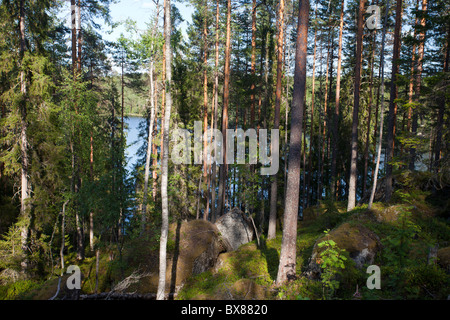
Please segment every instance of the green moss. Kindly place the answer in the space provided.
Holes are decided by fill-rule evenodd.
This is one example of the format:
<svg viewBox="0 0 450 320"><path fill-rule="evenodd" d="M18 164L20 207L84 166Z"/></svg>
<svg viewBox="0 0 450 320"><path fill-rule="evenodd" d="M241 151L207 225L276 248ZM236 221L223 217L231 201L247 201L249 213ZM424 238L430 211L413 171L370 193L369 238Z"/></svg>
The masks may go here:
<svg viewBox="0 0 450 320"><path fill-rule="evenodd" d="M30 293L32 290L40 287L42 283L32 280L20 280L13 283L4 286L0 286L0 300L26 300L30 299L32 295Z"/></svg>

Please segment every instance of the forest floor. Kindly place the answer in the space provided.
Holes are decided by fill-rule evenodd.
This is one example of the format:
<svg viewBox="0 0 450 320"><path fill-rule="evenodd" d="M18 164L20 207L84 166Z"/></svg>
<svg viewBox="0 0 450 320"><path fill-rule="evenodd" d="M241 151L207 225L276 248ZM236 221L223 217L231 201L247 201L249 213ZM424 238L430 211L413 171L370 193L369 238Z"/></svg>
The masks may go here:
<svg viewBox="0 0 450 320"><path fill-rule="evenodd" d="M340 202L324 201L307 209L304 214L304 219L298 223L296 279L280 287L275 285L281 247L282 232L280 227L275 239L267 240L263 234L259 239L243 245L236 250L219 254L214 268L193 276L189 276L176 291L175 299L184 300L204 299L208 300L241 299L306 299L310 300L327 299L446 299L450 294L450 224L448 190L434 191L403 187L397 190L391 203L376 202L370 211L365 204L346 213L346 203ZM98 279L96 279L96 258L94 253L89 253L80 266L83 275L81 295L95 294L97 281L97 292L131 292L147 296L156 292L159 244L156 231L154 236L144 240L138 239L125 243L121 257L117 257L117 247L103 248L99 257L98 270ZM0 297L8 299L48 299L55 294L58 282L57 271L54 276L45 281L19 282L12 287L0 287ZM370 265L380 266L380 289L370 289L366 286L369 275L366 269ZM317 248L319 243L329 239L336 241L330 256L326 256ZM170 255L177 249L173 231L177 224L172 224L168 249ZM327 257L330 258L327 269L321 265ZM67 256L66 265L74 261L74 256ZM343 261L343 266L333 265L332 261ZM66 282L68 274L61 281ZM119 286L123 287L122 291L117 290ZM327 236L323 233L330 230Z"/></svg>

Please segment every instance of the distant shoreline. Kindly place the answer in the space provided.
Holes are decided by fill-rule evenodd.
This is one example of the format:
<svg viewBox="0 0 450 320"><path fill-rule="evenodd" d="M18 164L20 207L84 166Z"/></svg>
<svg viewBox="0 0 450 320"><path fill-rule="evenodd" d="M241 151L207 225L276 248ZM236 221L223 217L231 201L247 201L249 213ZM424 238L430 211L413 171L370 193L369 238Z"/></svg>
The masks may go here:
<svg viewBox="0 0 450 320"><path fill-rule="evenodd" d="M126 117L139 117L144 118L144 115L132 113L127 113L123 115Z"/></svg>

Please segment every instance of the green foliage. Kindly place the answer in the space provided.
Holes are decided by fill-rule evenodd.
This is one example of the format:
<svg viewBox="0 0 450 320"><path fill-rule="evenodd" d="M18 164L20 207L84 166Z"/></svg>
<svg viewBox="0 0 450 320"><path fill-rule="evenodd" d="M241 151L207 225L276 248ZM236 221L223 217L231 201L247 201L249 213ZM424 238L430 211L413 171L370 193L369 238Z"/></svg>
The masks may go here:
<svg viewBox="0 0 450 320"><path fill-rule="evenodd" d="M0 300L21 300L27 298L27 293L34 289L39 288L40 284L32 280L20 280L15 282L8 285L0 286Z"/></svg>
<svg viewBox="0 0 450 320"><path fill-rule="evenodd" d="M344 254L345 250L339 248L333 240L329 238L329 230L324 231L327 238L318 244L318 247L324 249L320 253L320 265L322 269L321 278L322 283L324 287L324 298L331 298L335 292L339 287L339 282L336 277L337 275L341 274L343 269L345 269L345 262L347 259ZM325 294L325 290L328 292Z"/></svg>

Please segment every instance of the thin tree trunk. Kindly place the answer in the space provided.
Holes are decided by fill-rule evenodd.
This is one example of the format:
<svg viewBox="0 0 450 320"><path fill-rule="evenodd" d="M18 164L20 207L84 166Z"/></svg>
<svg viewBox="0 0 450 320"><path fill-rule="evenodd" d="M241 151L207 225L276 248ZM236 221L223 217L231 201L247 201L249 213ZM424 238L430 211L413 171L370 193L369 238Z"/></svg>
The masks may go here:
<svg viewBox="0 0 450 320"><path fill-rule="evenodd" d="M164 10L164 21L165 19L164 34L166 49L165 55L166 57L166 83L165 81L166 89L166 101L164 123L164 138L163 142L164 150L162 161L161 191L162 205L162 221L160 243L159 266L159 278L157 294L157 300L163 300L165 296L166 272L167 243L168 237L169 217L168 194L168 174L169 142L169 130L172 102L171 89L172 75L172 59L171 36L171 0L165 0L166 4Z"/></svg>
<svg viewBox="0 0 450 320"><path fill-rule="evenodd" d="M21 204L20 215L24 222L21 229L21 246L22 252L26 255L28 254L28 250L27 246L30 221L30 208L29 199L31 195L31 187L29 179L29 147L27 131L28 127L27 118L27 108L26 103L27 87L25 70L22 62L26 48L25 23L25 19L24 0L20 0L19 17L20 47L21 68L20 73L20 90L22 97L20 101L21 123L20 143L21 161ZM28 259L24 259L21 264L22 271L25 272L28 266Z"/></svg>
<svg viewBox="0 0 450 320"><path fill-rule="evenodd" d="M77 43L78 47L77 60L77 68L78 74L81 74L82 65L81 61L82 53L82 41L81 22L81 0L78 0L77 9Z"/></svg>
<svg viewBox="0 0 450 320"><path fill-rule="evenodd" d="M204 12L203 37L203 110L204 115L203 120L203 131L206 133L208 129L208 85L207 70L208 60L207 62L208 54L208 47L207 38L208 34L207 23L207 10L208 12L207 0L205 0L204 8ZM203 217L206 221L208 215L209 205L209 171L206 150L207 152L207 140L205 135L203 138L203 176L205 180L206 184L206 188L204 188L206 195L206 206Z"/></svg>
<svg viewBox="0 0 450 320"><path fill-rule="evenodd" d="M343 29L344 21L343 23L344 11L344 0L342 0L341 4L340 19L339 36L338 53L338 57L336 85L335 108L333 118L332 148L331 171L331 195L332 199L336 199L336 194L335 187L337 179L337 173L336 169L337 163L337 155L338 151L337 147L338 143L338 128L339 116L340 94L341 71L342 55L342 49Z"/></svg>
<svg viewBox="0 0 450 320"><path fill-rule="evenodd" d="M439 105L437 121L436 130L435 154L434 161L434 168L435 172L439 172L441 164L440 162L441 158L442 140L443 131L444 115L445 110L446 98L444 94L439 100ZM450 28L447 29L447 41L444 49L446 54L444 58L443 69L444 74L448 72L449 49L450 35ZM450 23L449 26L450 27Z"/></svg>
<svg viewBox="0 0 450 320"><path fill-rule="evenodd" d="M277 69L276 92L275 104L274 125L273 129L278 130L280 121L280 111L281 101L282 87L283 57L283 46L284 24L284 0L280 0L279 4L278 15L278 37L277 50ZM271 188L270 209L269 222L268 239L272 239L276 237L276 227L277 205L277 196L278 190L277 177L277 173L272 176Z"/></svg>
<svg viewBox="0 0 450 320"><path fill-rule="evenodd" d="M226 132L228 128L228 116L229 96L230 74L231 45L231 0L227 0L227 11L226 34L225 62L224 71L224 85L223 100L222 123L222 132ZM224 210L226 189L227 171L226 142L226 134L224 134L223 139L223 147L222 151L223 157L223 163L220 168L219 185L219 201L217 210L218 212L218 216L222 215Z"/></svg>
<svg viewBox="0 0 450 320"><path fill-rule="evenodd" d="M162 156L164 152L164 142L163 144L164 136L164 126L166 98L166 93L165 95L166 88L165 83L166 85L166 53L165 55L166 49L166 44L164 41L163 45L162 62L162 81L163 85L162 88L162 92L161 115L160 126L161 130L160 137L160 158L162 161ZM164 0L163 3L163 8L164 12L167 5L166 0ZM164 18L164 25L163 27L165 31L165 28L166 20Z"/></svg>
<svg viewBox="0 0 450 320"><path fill-rule="evenodd" d="M363 183L363 187L362 196L364 197L366 190L367 186L368 168L370 137L371 119L372 110L373 94L373 73L374 65L375 43L375 32L373 35L372 47L372 51L370 65L369 93L368 113L366 141L364 156L364 168Z"/></svg>
<svg viewBox="0 0 450 320"><path fill-rule="evenodd" d="M387 148L386 152L387 156L386 171L386 201L390 201L392 195L393 173L393 167L392 163L394 154L394 146L395 132L397 109L397 104L395 100L398 94L398 88L396 84L396 79L399 72L399 66L401 35L402 9L402 0L397 0L394 36L394 42L392 67L390 93L389 114L387 132Z"/></svg>
<svg viewBox="0 0 450 320"><path fill-rule="evenodd" d="M310 137L310 143L308 161L308 176L307 180L308 200L309 205L311 201L312 192L309 191L312 190L311 184L312 168L312 142L314 135L314 114L315 82L315 78L316 56L316 40L317 29L314 32L314 44L313 59L312 82L311 106Z"/></svg>
<svg viewBox="0 0 450 320"><path fill-rule="evenodd" d="M94 213L91 209L89 216L89 227L90 225L89 232L89 237L90 251L93 252L94 250ZM90 177L91 183L94 182L94 158L93 137L93 133L91 130L90 143Z"/></svg>
<svg viewBox="0 0 450 320"><path fill-rule="evenodd" d="M215 47L215 68L214 91L214 130L216 130L218 126L218 90L219 82L218 78L219 74L218 70L219 58L219 23L220 13L219 0L217 0L216 7L216 12ZM211 222L214 223L216 219L216 206L215 208L216 196L216 161L212 162L212 173L211 190L212 194L211 201ZM214 150L215 158L217 158L217 144L214 140Z"/></svg>
<svg viewBox="0 0 450 320"><path fill-rule="evenodd" d="M321 152L322 156L321 160L322 164L321 170L321 176L324 176L323 172L324 168L325 158L325 148L327 139L326 136L326 131L328 115L328 91L329 87L328 85L329 81L329 77L330 71L329 73L330 58L331 44L328 45L327 54L326 66L325 86L324 101L323 106L324 104L323 118L322 139L322 148Z"/></svg>
<svg viewBox="0 0 450 320"><path fill-rule="evenodd" d="M150 108L151 106L147 146L146 160L145 165L144 181L143 200L142 204L141 221L141 236L144 234L146 226L147 205L148 189L149 175L152 153L153 130L155 121L156 109L155 88L153 72L154 72L154 65L153 56L152 56L150 60L149 74L150 90ZM156 32L157 22L155 22L152 31L152 38ZM157 6L157 14L156 21L158 21L159 13L159 6ZM154 46L152 43L150 50L153 55L153 50Z"/></svg>
<svg viewBox="0 0 450 320"><path fill-rule="evenodd" d="M288 185L286 197L286 209L284 214L283 233L281 248L280 259L276 281L277 285L281 285L290 279L294 278L296 273L296 251L297 229L297 222L299 202L300 167L301 159L303 110L305 106L306 80L306 67L309 9L309 0L299 0L299 9L295 63L294 84L293 99L291 111L291 127L290 146L288 170Z"/></svg>
<svg viewBox="0 0 450 320"><path fill-rule="evenodd" d="M251 54L251 86L250 91L251 95L250 98L251 102L250 111L250 128L254 127L255 115L255 78L256 56L256 7L256 0L252 0L252 34L251 45L252 49Z"/></svg>
<svg viewBox="0 0 450 320"><path fill-rule="evenodd" d="M417 62L417 66L416 81L414 91L414 98L416 103L419 101L421 88L421 81L423 66L424 51L425 33L425 29L426 21L425 17L420 18L421 31L419 37L418 53ZM413 111L412 122L412 134L414 137L417 133L418 121L418 115L419 111L417 109ZM412 147L410 150L410 157L409 170L415 170L416 148ZM427 0L422 0L422 13L426 13L427 9Z"/></svg>
<svg viewBox="0 0 450 320"><path fill-rule="evenodd" d="M154 96L153 98L154 93L153 86L154 86L153 73L153 59L150 63L150 73L149 77L150 81L150 102L151 106L150 115L149 129L148 134L147 149L145 166L144 181L143 197L141 217L141 235L143 235L145 231L146 224L147 218L146 220L147 210L147 202L148 188L150 165L152 153L152 146L153 130L155 114Z"/></svg>
<svg viewBox="0 0 450 320"><path fill-rule="evenodd" d="M360 0L359 5L357 27L357 42L356 55L355 76L354 97L354 101L352 125L351 146L350 171L349 184L347 211L351 211L355 206L356 200L357 178L357 157L358 135L358 121L360 98L361 65L362 46L363 34L363 27L364 23L363 19L363 15L365 0Z"/></svg>
<svg viewBox="0 0 450 320"><path fill-rule="evenodd" d="M386 9L383 26L381 44L382 43L380 58L380 69L381 79L380 84L381 90L379 89L380 94L381 98L380 103L379 139L378 138L377 156L375 166L373 182L370 198L369 197L368 209L371 209L374 200L374 196L376 191L379 167L381 155L382 143L383 134L384 112L384 58L385 40L389 10ZM390 0L387 0L386 8L389 8Z"/></svg>

